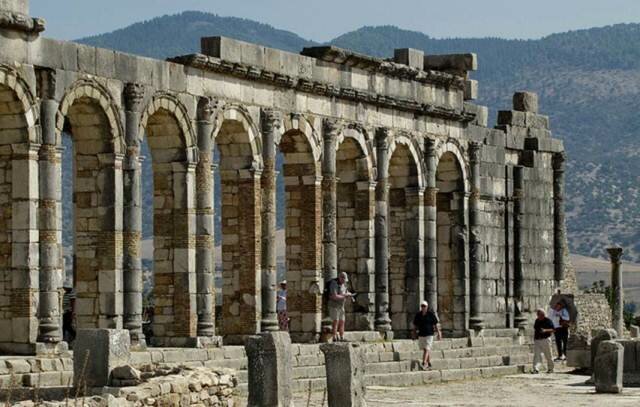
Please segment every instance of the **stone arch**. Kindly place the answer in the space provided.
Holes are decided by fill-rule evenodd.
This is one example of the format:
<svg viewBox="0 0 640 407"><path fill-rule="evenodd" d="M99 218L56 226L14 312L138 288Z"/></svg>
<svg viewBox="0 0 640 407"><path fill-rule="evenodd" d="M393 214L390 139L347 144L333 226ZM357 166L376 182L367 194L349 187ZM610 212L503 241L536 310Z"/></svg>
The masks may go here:
<svg viewBox="0 0 640 407"><path fill-rule="evenodd" d="M0 186L5 198L0 204L0 326L0 346L3 350L28 349L24 346L35 342L38 329L37 313L38 295L38 280L33 278L33 271L39 268L38 256L30 256L39 243L32 238L38 215L38 145L33 143L38 141L38 132L36 128L38 109L28 85L16 70L5 65L0 65Z"/></svg>
<svg viewBox="0 0 640 407"><path fill-rule="evenodd" d="M108 138L113 145L112 152L116 154L124 154L126 148L125 145L123 128L118 110L107 89L97 82L89 79L81 79L74 83L65 93L60 103L56 123L56 127L58 139L56 141L58 145L62 142L60 138L65 126L65 120L70 116L76 115L69 110L76 105L80 111L76 113L86 122L71 123L71 127L85 127L98 126L107 132ZM92 122L91 116L95 119L99 119L101 123ZM107 138L104 133L101 138Z"/></svg>
<svg viewBox="0 0 640 407"><path fill-rule="evenodd" d="M195 337L197 332L195 265L195 216L194 212L195 198L195 153L196 139L187 110L174 95L162 92L153 97L144 111L140 125L146 137L151 156L153 173L153 222L154 312L153 329L154 333L153 344L163 346L175 345L177 340Z"/></svg>
<svg viewBox="0 0 640 407"><path fill-rule="evenodd" d="M443 331L454 336L464 334L467 324L467 311L469 307L469 300L466 284L467 232L467 199L468 183L466 179L466 172L460 149L452 143L446 143L438 150L436 172L435 176L437 192L436 199L436 221L437 295L438 313Z"/></svg>
<svg viewBox="0 0 640 407"><path fill-rule="evenodd" d="M399 337L407 337L411 331L412 317L419 308L424 286L422 273L423 249L421 242L423 237L423 215L422 211L423 183L421 164L417 150L410 137L404 133L395 136L390 146L388 171L389 199L388 205L389 217L389 252L390 256L389 265L390 315L394 332Z"/></svg>
<svg viewBox="0 0 640 407"><path fill-rule="evenodd" d="M450 138L444 141L439 142L436 147L436 163L439 163L443 155L447 153L453 154L456 158L460 169L464 187L464 192L470 192L470 186L468 174L470 172L468 162L465 158L465 154L463 154L464 149L458 140Z"/></svg>
<svg viewBox="0 0 640 407"><path fill-rule="evenodd" d="M374 232L375 200L375 189L373 165L373 155L371 151L371 144L364 129L354 126L343 129L337 140L336 166L337 188L337 210L336 214L337 230L338 271L348 273L350 281L350 289L358 293L355 304L347 302L346 329L359 331L372 330L375 311Z"/></svg>
<svg viewBox="0 0 640 407"><path fill-rule="evenodd" d="M221 214L222 238L222 330L228 343L240 343L244 335L254 334L260 331L261 314L261 195L262 149L260 133L249 113L244 107L236 105L226 105L218 118L219 127L214 136L219 153L219 171L222 201Z"/></svg>
<svg viewBox="0 0 640 407"><path fill-rule="evenodd" d="M321 271L322 265L322 242L321 237L322 223L321 216L322 212L321 169L320 165L321 149L312 125L302 115L293 115L283 120L285 131L278 143L283 160L282 170L284 183L285 203L285 239L286 279L288 283L287 309L290 317L290 331L293 340L304 342L315 340L320 332L322 307L322 297L319 289L322 279Z"/></svg>
<svg viewBox="0 0 640 407"><path fill-rule="evenodd" d="M90 79L80 79L67 89L60 103L56 121L56 143L61 146L63 130L70 135L73 145L73 191L74 213L73 244L74 248L73 279L77 295L76 310L77 326L83 328L122 328L122 308L121 281L122 265L119 257L122 250L122 161L125 148L122 125L117 107L105 87Z"/></svg>

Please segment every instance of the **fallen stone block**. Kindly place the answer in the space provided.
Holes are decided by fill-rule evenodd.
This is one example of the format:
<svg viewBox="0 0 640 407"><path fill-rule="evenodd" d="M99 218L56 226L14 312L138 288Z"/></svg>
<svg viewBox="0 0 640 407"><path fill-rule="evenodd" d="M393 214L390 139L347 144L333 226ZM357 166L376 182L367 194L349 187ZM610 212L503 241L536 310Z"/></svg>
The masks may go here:
<svg viewBox="0 0 640 407"><path fill-rule="evenodd" d="M621 393L623 389L623 374L624 346L616 341L610 340L599 343L598 350L594 363L594 380L597 393Z"/></svg>

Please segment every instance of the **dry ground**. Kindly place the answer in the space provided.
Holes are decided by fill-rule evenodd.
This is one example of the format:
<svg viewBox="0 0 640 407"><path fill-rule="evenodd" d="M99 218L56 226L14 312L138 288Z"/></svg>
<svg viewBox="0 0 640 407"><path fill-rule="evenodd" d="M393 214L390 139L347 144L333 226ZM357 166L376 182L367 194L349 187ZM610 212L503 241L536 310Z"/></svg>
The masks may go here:
<svg viewBox="0 0 640 407"><path fill-rule="evenodd" d="M387 387L368 387L366 398L368 407L397 406L407 407L414 406L510 406L524 407L533 406L539 407L550 406L603 406L607 407L620 406L640 406L640 388L627 388L619 395L595 394L594 387L585 385L586 376L573 375L566 373L532 375L524 374L504 377L407 388ZM295 405L299 407L320 407L324 394L319 393L312 395L310 404L307 395L300 394L296 396Z"/></svg>

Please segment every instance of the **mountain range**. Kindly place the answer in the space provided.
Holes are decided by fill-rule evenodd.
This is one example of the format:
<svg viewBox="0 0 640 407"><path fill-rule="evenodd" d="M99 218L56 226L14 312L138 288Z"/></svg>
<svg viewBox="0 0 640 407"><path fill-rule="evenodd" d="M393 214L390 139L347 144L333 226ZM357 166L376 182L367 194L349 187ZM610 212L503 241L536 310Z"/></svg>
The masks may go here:
<svg viewBox="0 0 640 407"><path fill-rule="evenodd" d="M625 259L640 262L640 116L637 102L640 98L640 24L621 24L555 34L534 40L517 40L494 38L471 38L437 39L419 32L404 30L394 26L363 27L335 38L329 44L380 57L391 57L395 48L417 48L430 54L474 52L478 54L479 70L472 75L480 82L480 96L477 103L490 107L490 123L494 121L498 110L509 110L513 93L518 90L530 90L539 93L542 113L550 115L554 136L563 139L568 156L566 187L567 224L571 251L591 257L604 257L607 245L618 244L625 248ZM199 12L185 12L180 14L160 17L108 33L77 40L82 43L157 58L199 52L200 37L221 35L298 53L302 48L319 44L290 32L250 20ZM151 236L151 213L145 211L145 236ZM65 224L70 218L70 208L65 207ZM145 201L151 206L151 195L145 192ZM70 189L70 182L65 182L65 188Z"/></svg>

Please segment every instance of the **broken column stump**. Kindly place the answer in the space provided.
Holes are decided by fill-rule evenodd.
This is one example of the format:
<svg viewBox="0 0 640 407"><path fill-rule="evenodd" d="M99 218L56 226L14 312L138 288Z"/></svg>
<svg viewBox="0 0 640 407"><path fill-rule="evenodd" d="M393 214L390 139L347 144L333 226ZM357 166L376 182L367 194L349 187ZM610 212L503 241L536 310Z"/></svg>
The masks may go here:
<svg viewBox="0 0 640 407"><path fill-rule="evenodd" d="M594 363L598 350L599 345L604 341L617 339L617 334L615 330L611 329L602 329L597 331L596 331L591 340L590 348L591 356L590 365L593 372Z"/></svg>
<svg viewBox="0 0 640 407"><path fill-rule="evenodd" d="M616 341L609 340L600 343L593 367L594 373L595 388L597 393L621 393L623 389L623 374L624 346Z"/></svg>
<svg viewBox="0 0 640 407"><path fill-rule="evenodd" d="M292 372L292 365L291 342L288 332L265 332L255 336L251 336L246 339L245 346L248 359L248 407L288 407L293 406L291 385L293 381Z"/></svg>
<svg viewBox="0 0 640 407"><path fill-rule="evenodd" d="M106 329L78 329L74 344L74 386L84 388L100 387L109 385L111 373L116 367L127 365L130 361L130 336L128 330Z"/></svg>
<svg viewBox="0 0 640 407"><path fill-rule="evenodd" d="M329 407L362 407L366 406L365 396L364 373L365 362L363 353L358 343L327 343L321 345L320 350L324 353L327 379L327 385L328 403Z"/></svg>

